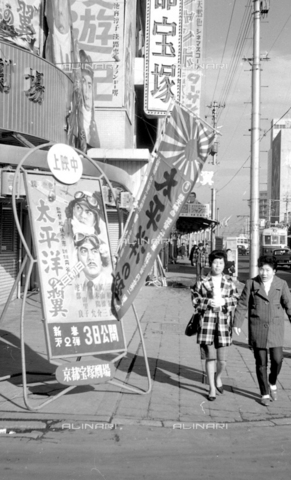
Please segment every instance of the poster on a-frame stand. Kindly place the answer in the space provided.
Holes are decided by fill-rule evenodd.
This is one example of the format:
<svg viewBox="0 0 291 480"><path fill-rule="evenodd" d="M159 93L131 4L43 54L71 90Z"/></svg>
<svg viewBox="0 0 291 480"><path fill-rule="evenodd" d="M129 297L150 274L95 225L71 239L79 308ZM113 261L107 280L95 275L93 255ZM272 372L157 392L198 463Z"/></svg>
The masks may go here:
<svg viewBox="0 0 291 480"><path fill-rule="evenodd" d="M57 144L52 146L48 153L48 165L51 172L43 172L23 169L22 165L29 154L23 159L16 170L13 191L13 207L16 224L27 254L24 261L29 263L21 315L22 372L25 404L31 410L37 410L72 389L77 385L92 384L108 382L136 393L148 393L151 388L150 374L141 327L135 308L133 307L144 355L148 379L148 390L144 391L114 380L115 363L127 353L127 349L122 318L118 319L113 306L113 287L114 269L108 231L108 223L102 189L104 181L112 188L109 181L100 168L96 177L82 175L83 163L77 151L68 145ZM25 351L24 339L25 303L31 271L35 263L38 269L40 285L40 295L48 356L49 360L60 360L55 376L58 381L68 387L57 395L34 407L29 404L26 390ZM35 254L33 258L21 233L16 208L17 185L20 184L20 174L24 182ZM101 359L103 354L112 354L114 358L110 361ZM82 158L94 163L82 153ZM81 357L87 357L87 361L81 361Z"/></svg>
<svg viewBox="0 0 291 480"><path fill-rule="evenodd" d="M35 249L38 261L41 297L46 330L49 358L57 358L73 356L80 356L120 351L125 349L125 343L122 322L117 320L112 310L112 279L113 267L100 180L93 178L80 179L76 185L63 185L50 175L31 172L25 174L25 184Z"/></svg>

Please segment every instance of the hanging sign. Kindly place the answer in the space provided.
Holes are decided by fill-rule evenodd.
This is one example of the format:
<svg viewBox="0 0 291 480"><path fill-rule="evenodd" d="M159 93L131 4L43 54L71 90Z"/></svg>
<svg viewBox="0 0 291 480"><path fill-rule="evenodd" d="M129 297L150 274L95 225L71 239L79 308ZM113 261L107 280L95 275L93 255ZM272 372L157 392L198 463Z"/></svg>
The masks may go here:
<svg viewBox="0 0 291 480"><path fill-rule="evenodd" d="M77 183L80 179L82 175L83 171L83 165L81 159L75 150L71 147L65 144L57 144L52 146L48 152L47 159L48 165L50 170L56 179L63 183L68 184L72 184Z"/></svg>
<svg viewBox="0 0 291 480"><path fill-rule="evenodd" d="M112 261L108 233L108 227L100 180L95 178L81 179L76 185L63 185L51 175L34 172L25 172L25 186L30 215L31 226L38 267L41 291L41 296L49 354L50 358L90 355L125 350L125 343L122 323L117 320L112 310Z"/></svg>
<svg viewBox="0 0 291 480"><path fill-rule="evenodd" d="M145 97L144 109L146 114L154 116L165 115L173 98L180 101L181 85L181 57L182 35L183 5L182 0L177 0L173 1L169 0L157 1L147 0L147 11L145 49Z"/></svg>

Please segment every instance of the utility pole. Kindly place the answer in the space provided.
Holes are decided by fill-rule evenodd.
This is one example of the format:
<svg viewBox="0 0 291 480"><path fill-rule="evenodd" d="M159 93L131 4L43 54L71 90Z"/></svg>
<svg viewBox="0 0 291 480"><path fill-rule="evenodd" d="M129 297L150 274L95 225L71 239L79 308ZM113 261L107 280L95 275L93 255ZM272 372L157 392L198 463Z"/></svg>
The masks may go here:
<svg viewBox="0 0 291 480"><path fill-rule="evenodd" d="M213 187L211 190L211 216L212 220L215 220L216 206L216 191ZM211 250L212 252L215 248L215 227L212 227L211 230Z"/></svg>
<svg viewBox="0 0 291 480"><path fill-rule="evenodd" d="M206 107L213 109L212 110L212 125L215 131L217 130L217 113L219 108L224 108L226 104L219 104L215 101ZM215 134L215 136L212 149L210 153L211 154L213 158L212 163L213 165L217 165L218 140L217 135L217 134Z"/></svg>
<svg viewBox="0 0 291 480"><path fill-rule="evenodd" d="M252 106L251 129L251 157L250 180L250 273L251 277L256 276L258 271L257 266L257 262L259 255L259 165L260 143L260 62L260 29L261 13L266 14L268 10L266 3L259 0L253 0L253 52L252 75Z"/></svg>

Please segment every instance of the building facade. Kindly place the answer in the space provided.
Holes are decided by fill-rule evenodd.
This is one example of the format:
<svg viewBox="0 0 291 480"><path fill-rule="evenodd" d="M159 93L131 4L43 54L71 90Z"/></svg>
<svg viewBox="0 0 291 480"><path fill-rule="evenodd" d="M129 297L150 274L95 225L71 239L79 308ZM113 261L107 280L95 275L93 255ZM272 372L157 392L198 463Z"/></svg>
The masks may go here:
<svg viewBox="0 0 291 480"><path fill-rule="evenodd" d="M260 220L269 220L270 209L269 208L268 194L267 190L263 191L260 191L259 194L259 216Z"/></svg>
<svg viewBox="0 0 291 480"><path fill-rule="evenodd" d="M268 201L270 212L269 217L272 224L276 222L290 224L291 200L291 119L283 119L281 120L273 120L271 126L271 147L268 156Z"/></svg>
<svg viewBox="0 0 291 480"><path fill-rule="evenodd" d="M87 8L86 2L27 0L22 13L17 0L12 0L9 5L0 0L0 171L0 304L5 302L14 283L25 256L14 220L11 201L13 172L25 155L30 154L24 168L48 170L45 149L34 151L34 147L47 144L64 143L80 148L105 172L115 190L120 205L119 214L111 198L106 199L110 241L113 255L116 250L119 237L128 215L129 210L144 178L155 139L152 129L149 136L138 135L135 110L141 107L137 105L134 84L134 60L139 47L140 28L136 30L136 25L140 24L140 16L136 0L100 2L94 2ZM20 222L27 244L33 250L26 200L23 194L17 201ZM25 283L25 269L13 296L20 295ZM31 277L30 289L38 287L38 276L35 270ZM85 174L96 175L90 166L85 166ZM85 149L77 140L85 134ZM124 201L125 194L129 194L130 202ZM90 19L81 19L90 13ZM138 143L144 148L135 148Z"/></svg>
<svg viewBox="0 0 291 480"><path fill-rule="evenodd" d="M153 150L161 128L159 116L145 114L144 98L146 89L144 59L147 47L148 3L143 0L76 1L72 0L26 0L19 9L19 0L0 1L0 222L0 304L5 302L14 283L25 256L14 221L11 202L13 171L25 156L29 156L24 168L47 170L47 144L68 144L82 151L105 172L112 185L119 202L118 211L111 198L105 197L112 253L116 252L119 237L125 224L130 209L145 181ZM184 99L193 102L188 107L199 113L200 89L201 78L194 64L200 61L204 2L195 0L189 4L183 14L183 0L175 2L155 2L157 18L152 18L156 26L155 46L164 45L160 53L152 49L150 53L159 71L148 72L155 88L155 106L158 98L167 111L171 74L178 83L182 79L179 91ZM173 56L173 51L167 47L167 37L176 30L172 21L165 27L164 16L178 12L180 42L176 44L183 47L179 55L184 66L181 70L165 67L164 62ZM27 244L33 249L25 194L17 199L19 219ZM211 219L204 224L191 218L194 231L202 231L212 225ZM14 295L20 295L25 283L26 273L25 268ZM38 288L38 274L33 271L30 288ZM95 171L85 161L84 175L96 175ZM190 33L182 38L182 21L184 31ZM167 27L171 33L165 33Z"/></svg>

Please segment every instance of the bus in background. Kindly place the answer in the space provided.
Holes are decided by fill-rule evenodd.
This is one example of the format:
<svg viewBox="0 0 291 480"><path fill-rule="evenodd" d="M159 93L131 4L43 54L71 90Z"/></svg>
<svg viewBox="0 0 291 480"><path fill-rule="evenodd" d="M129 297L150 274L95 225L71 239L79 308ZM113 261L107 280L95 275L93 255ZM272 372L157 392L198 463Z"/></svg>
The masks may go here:
<svg viewBox="0 0 291 480"><path fill-rule="evenodd" d="M270 228L265 228L261 231L260 236L260 255L271 255L274 250L286 248L288 244L288 238L287 227L268 227Z"/></svg>

